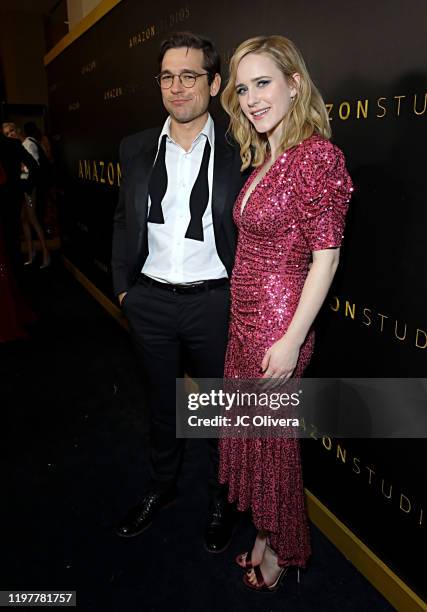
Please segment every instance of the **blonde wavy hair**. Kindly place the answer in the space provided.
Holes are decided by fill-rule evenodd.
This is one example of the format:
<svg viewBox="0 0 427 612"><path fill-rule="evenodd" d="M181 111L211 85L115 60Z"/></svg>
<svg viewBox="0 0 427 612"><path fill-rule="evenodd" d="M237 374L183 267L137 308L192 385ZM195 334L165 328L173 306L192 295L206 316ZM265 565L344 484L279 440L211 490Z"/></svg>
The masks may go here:
<svg viewBox="0 0 427 612"><path fill-rule="evenodd" d="M3 132L9 128L15 130L15 131L17 135L20 131L16 124L12 122L5 122L3 123L2 124L2 130Z"/></svg>
<svg viewBox="0 0 427 612"><path fill-rule="evenodd" d="M229 131L240 146L240 153L242 161L242 171L251 165L255 167L262 165L269 154L269 144L265 134L258 134L255 128L241 110L238 95L236 91L236 79L238 66L243 57L251 53L261 54L270 57L281 71L288 83L297 88L297 94L291 102L290 109L283 121L282 137L278 151L279 155L291 147L308 138L315 132L329 139L331 132L327 110L323 98L311 79L304 61L299 51L291 41L281 35L255 37L242 42L234 53L230 61L229 74L229 79L221 97L222 106L230 118ZM291 78L296 72L301 76L299 85Z"/></svg>

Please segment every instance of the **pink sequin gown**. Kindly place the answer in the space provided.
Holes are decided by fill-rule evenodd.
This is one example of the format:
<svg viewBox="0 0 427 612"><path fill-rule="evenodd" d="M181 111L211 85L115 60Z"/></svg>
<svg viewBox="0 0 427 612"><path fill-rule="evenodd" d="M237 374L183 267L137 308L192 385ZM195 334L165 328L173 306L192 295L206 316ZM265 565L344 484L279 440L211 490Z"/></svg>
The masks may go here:
<svg viewBox="0 0 427 612"><path fill-rule="evenodd" d="M312 251L340 246L342 240L345 216L352 186L341 151L327 140L314 135L278 158L254 190L241 213L242 198L259 170L254 171L239 195L234 208L234 219L239 231L236 259L231 282L231 318L225 369L225 378L252 379L261 377L261 363L266 350L284 335L296 310L307 274ZM255 528L268 531L272 548L277 552L280 565L305 566L311 551L304 499L299 443L298 439L280 438L247 439L225 438L220 441L219 480L229 484L229 501L237 501L239 510L251 509ZM294 375L300 377L309 363L313 350L314 336L311 330L302 346Z"/></svg>

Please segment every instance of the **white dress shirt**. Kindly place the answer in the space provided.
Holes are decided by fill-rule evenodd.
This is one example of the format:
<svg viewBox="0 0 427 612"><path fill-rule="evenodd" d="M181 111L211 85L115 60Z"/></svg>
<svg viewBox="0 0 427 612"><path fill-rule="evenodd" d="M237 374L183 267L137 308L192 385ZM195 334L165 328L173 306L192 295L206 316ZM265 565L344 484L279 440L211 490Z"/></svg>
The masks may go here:
<svg viewBox="0 0 427 612"><path fill-rule="evenodd" d="M228 276L226 269L217 252L214 235L212 211L212 194L215 138L214 124L210 114L205 126L194 140L189 151L185 150L170 137L170 117L166 120L159 138L158 150L163 135L167 134L165 160L168 179L167 190L161 204L165 224L148 223L148 245L149 253L141 271L153 279L174 284L191 283L205 280L223 278ZM208 171L209 197L208 205L202 218L204 242L184 237L191 218L189 203L192 189L198 175L203 155L206 139L208 139L211 147ZM150 208L151 202L149 197L148 205Z"/></svg>
<svg viewBox="0 0 427 612"><path fill-rule="evenodd" d="M22 143L22 144L28 152L35 160L39 165L39 157L38 148L36 144L31 138L27 137Z"/></svg>
<svg viewBox="0 0 427 612"><path fill-rule="evenodd" d="M31 139L27 137L22 143L22 144L27 151L35 160L39 165L39 155L38 151L37 146ZM23 164L22 164L20 176L21 180L27 180L29 177L29 171L27 167Z"/></svg>

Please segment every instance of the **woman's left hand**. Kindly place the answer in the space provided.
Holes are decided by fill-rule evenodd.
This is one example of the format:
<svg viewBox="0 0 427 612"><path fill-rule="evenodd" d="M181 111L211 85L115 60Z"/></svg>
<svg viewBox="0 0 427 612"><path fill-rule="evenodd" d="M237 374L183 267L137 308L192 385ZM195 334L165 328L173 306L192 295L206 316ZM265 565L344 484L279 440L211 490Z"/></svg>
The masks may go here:
<svg viewBox="0 0 427 612"><path fill-rule="evenodd" d="M263 372L263 378L273 379L274 378L280 379L280 382L286 382L292 375L297 363L300 350L300 346L287 339L285 335L284 337L274 343L266 352L261 365Z"/></svg>

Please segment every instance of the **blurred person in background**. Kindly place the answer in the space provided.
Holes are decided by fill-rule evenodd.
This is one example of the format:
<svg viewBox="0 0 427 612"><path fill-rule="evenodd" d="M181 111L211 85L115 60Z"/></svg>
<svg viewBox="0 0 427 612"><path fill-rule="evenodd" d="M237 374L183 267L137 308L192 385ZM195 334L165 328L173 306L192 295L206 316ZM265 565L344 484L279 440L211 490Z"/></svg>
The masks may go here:
<svg viewBox="0 0 427 612"><path fill-rule="evenodd" d="M20 235L20 209L23 196L23 188L25 184L30 191L33 187L34 175L37 171L37 166L34 160L22 146L18 140L8 139L0 132L0 343L28 336L23 326L34 321L35 317L25 302L17 287L14 274L19 275L21 268ZM23 163L28 169L28 177L26 183L21 182L21 167Z"/></svg>
<svg viewBox="0 0 427 612"><path fill-rule="evenodd" d="M28 258L23 265L30 265L34 262L36 254L36 250L33 243L32 234L32 229L35 232L40 244L42 252L42 260L41 269L47 268L50 264L50 254L48 250L43 230L40 223L36 210L40 201L42 204L42 209L46 182L43 158L40 154L41 147L33 137L29 136L23 136L20 130L17 128L15 123L7 122L3 124L3 134L9 138L18 139L37 164L35 174L35 178L32 182L32 190L25 189L23 203L21 210L21 221L27 249ZM23 163L21 177L24 182L28 180L28 166Z"/></svg>

